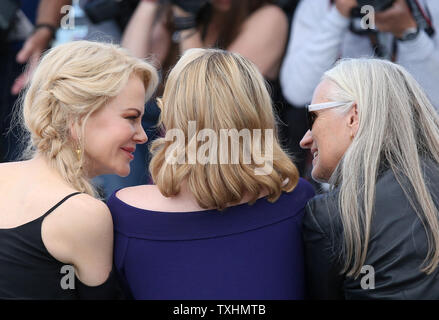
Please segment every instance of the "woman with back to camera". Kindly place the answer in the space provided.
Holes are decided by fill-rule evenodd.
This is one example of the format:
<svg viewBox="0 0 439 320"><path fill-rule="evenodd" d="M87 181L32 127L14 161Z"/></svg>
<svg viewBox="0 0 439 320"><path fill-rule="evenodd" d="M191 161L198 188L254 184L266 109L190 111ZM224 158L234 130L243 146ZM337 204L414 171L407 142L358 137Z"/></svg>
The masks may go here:
<svg viewBox="0 0 439 320"><path fill-rule="evenodd" d="M439 186L439 118L435 110L420 86L404 68L390 62L372 59L354 59L341 61L332 69L326 72L314 93L313 104L308 107L309 113L310 129L301 142L301 147L310 149L314 156L312 175L315 180L329 182L334 187L330 193L316 197L308 203L304 220L305 257L310 297L320 299L439 299L439 276L437 267L439 260L438 206Z"/></svg>
<svg viewBox="0 0 439 320"><path fill-rule="evenodd" d="M155 185L146 185L122 189L114 193L107 203L112 213L115 227L115 264L123 281L135 299L301 299L304 295L304 276L301 233L301 221L305 204L314 193L309 183L299 178L297 169L278 144L270 97L263 78L253 63L237 54L215 49L191 49L186 52L169 74L163 97L159 102L161 110L161 123L167 134L153 143L150 170Z"/></svg>
<svg viewBox="0 0 439 320"><path fill-rule="evenodd" d="M151 96L158 82L156 70L149 64L128 54L126 50L114 45L82 41L78 41L59 46L49 51L42 59L32 78L24 96L21 119L29 137L26 154L30 160L0 164L0 294L1 299L40 299L117 298L117 284L112 270L113 228L111 215L104 203L97 198L97 192L89 182L92 177L105 173L113 173L123 176L129 175L132 154L137 144L145 143L147 138L139 122L144 111L145 100ZM75 275L70 268L65 265L72 265Z"/></svg>
<svg viewBox="0 0 439 320"><path fill-rule="evenodd" d="M153 0L151 1L140 1L124 33L122 45L130 50L138 57L151 57L163 74L167 74L176 63L179 57L189 48L219 48L239 53L255 63L270 85L270 92L277 114L283 120L278 123L280 128L279 133L281 143L288 147L288 153L303 154L298 143L304 132L305 113L299 115L304 119L294 127L299 133L293 144L286 133L287 127L282 123L287 123L286 113L290 114L294 111L283 98L278 78L279 71L287 42L289 26L287 16L279 6L273 5L277 1L263 0L238 0L186 1L178 1ZM146 112L143 123L151 138L150 143L158 135L155 128L159 115L159 108L153 102ZM116 177L106 178L104 183L107 193L111 194L118 185L126 185L135 181ZM144 165L134 162L134 172L144 173L146 169ZM162 86L159 87L158 96L162 96ZM139 154L144 150L146 146L138 149ZM302 162L299 162L299 170L302 170Z"/></svg>

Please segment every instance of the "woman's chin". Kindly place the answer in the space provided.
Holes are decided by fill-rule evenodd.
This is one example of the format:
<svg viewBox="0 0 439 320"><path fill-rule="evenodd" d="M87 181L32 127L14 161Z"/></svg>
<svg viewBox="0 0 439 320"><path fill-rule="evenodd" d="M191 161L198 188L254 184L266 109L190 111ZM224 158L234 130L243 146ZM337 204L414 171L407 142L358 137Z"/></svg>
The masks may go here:
<svg viewBox="0 0 439 320"><path fill-rule="evenodd" d="M326 183L330 180L329 179L326 175L321 172L317 166L314 166L311 172L311 176L314 181L321 183Z"/></svg>
<svg viewBox="0 0 439 320"><path fill-rule="evenodd" d="M129 169L122 170L117 173L116 174L121 177L127 177L130 173L130 169L128 168Z"/></svg>
<svg viewBox="0 0 439 320"><path fill-rule="evenodd" d="M114 170L109 174L114 174L119 176L122 177L127 177L130 173L130 165L128 164L126 165L115 168L113 168Z"/></svg>

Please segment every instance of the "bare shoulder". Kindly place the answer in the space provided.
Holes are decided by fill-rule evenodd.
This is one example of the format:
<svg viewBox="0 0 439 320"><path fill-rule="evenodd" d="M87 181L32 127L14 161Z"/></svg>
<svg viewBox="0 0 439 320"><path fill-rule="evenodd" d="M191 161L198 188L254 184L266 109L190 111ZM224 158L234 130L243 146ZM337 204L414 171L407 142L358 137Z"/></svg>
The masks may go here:
<svg viewBox="0 0 439 320"><path fill-rule="evenodd" d="M0 163L0 182L7 181L8 179L7 173L9 170L7 169L11 167L10 166L9 163Z"/></svg>
<svg viewBox="0 0 439 320"><path fill-rule="evenodd" d="M5 163L0 163L0 179L8 175L8 173L11 173L21 166L21 162L3 162Z"/></svg>
<svg viewBox="0 0 439 320"><path fill-rule="evenodd" d="M256 12L262 15L263 14L267 16L275 17L279 18L280 17L285 17L286 19L286 15L285 13L279 6L271 4L269 4L262 6L262 7L255 11Z"/></svg>
<svg viewBox="0 0 439 320"><path fill-rule="evenodd" d="M169 197L163 195L157 185L142 185L140 186L131 187L120 190L116 193L117 198L129 205L144 210L164 212L188 212L206 210L199 206L191 192L187 190L183 191L184 187L182 185L180 191L177 195Z"/></svg>
<svg viewBox="0 0 439 320"><path fill-rule="evenodd" d="M8 193L11 189L11 183L19 181L24 178L25 179L30 179L26 174L24 169L23 162L6 162L4 163L0 163L0 191L3 195L7 196Z"/></svg>
<svg viewBox="0 0 439 320"><path fill-rule="evenodd" d="M145 207L149 203L153 203L158 201L162 198L164 198L160 191L156 185L141 185L137 186L129 187L119 190L116 194L117 198L126 203L132 206L141 208Z"/></svg>
<svg viewBox="0 0 439 320"><path fill-rule="evenodd" d="M288 18L282 9L275 5L268 4L258 9L249 16L244 22L242 27L241 38L240 40L246 39L249 41L254 42L257 38L256 42L264 46L275 44L274 46L278 47L280 51L283 51L287 36L289 27L288 22ZM256 34L258 37L254 38Z"/></svg>
<svg viewBox="0 0 439 320"><path fill-rule="evenodd" d="M284 11L280 7L271 4L267 4L254 12L247 20L245 24L257 25L261 25L262 27L266 27L268 23L268 25L278 26L283 27L288 26L288 19Z"/></svg>
<svg viewBox="0 0 439 320"><path fill-rule="evenodd" d="M107 223L111 222L111 216L110 212L108 208L104 202L91 196L87 194L79 194L69 199L68 202L61 211L62 211L63 220L78 226L78 227L85 223L88 226L92 226L96 224Z"/></svg>
<svg viewBox="0 0 439 320"><path fill-rule="evenodd" d="M112 266L113 246L113 225L111 216L109 210L103 202L85 194L80 194L69 199L47 217L44 219L42 227L42 239L49 253L56 259L64 263L72 264L80 281L89 286L94 286L102 284L107 278Z"/></svg>
<svg viewBox="0 0 439 320"><path fill-rule="evenodd" d="M73 262L73 258L79 252L85 249L88 250L99 250L109 245L113 238L113 224L111 215L109 210L105 203L86 194L80 194L70 198L53 212L44 219L42 229L42 238L49 252L60 261L69 263Z"/></svg>
<svg viewBox="0 0 439 320"><path fill-rule="evenodd" d="M0 163L0 170L3 170L7 168L10 168L19 164L21 163L19 162L2 162L4 163Z"/></svg>

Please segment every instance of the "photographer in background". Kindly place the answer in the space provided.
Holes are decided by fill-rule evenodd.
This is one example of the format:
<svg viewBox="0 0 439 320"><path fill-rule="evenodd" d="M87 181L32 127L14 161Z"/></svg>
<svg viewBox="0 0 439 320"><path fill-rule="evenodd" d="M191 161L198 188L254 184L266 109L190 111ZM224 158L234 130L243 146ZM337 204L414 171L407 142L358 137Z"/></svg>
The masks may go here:
<svg viewBox="0 0 439 320"><path fill-rule="evenodd" d="M439 78L439 0L383 0L379 1L367 0L302 0L299 4L294 18L288 50L282 67L280 79L284 95L291 104L298 106L304 106L311 101L313 90L319 82L324 72L332 67L339 58L353 58L365 56L375 56L393 61L405 67L421 85L427 93L436 109L439 109L439 92L438 88ZM360 5L370 4L375 6L375 20L376 30L356 30L351 25L358 25Z"/></svg>
<svg viewBox="0 0 439 320"><path fill-rule="evenodd" d="M0 68L0 162L13 160L17 156L16 151L18 143L15 131L9 132L13 106L18 95L25 86L43 51L49 47L61 20L61 8L65 5L70 4L72 0L61 0L57 1L49 0L2 0L0 8L1 23ZM27 63L27 69L24 68Z"/></svg>

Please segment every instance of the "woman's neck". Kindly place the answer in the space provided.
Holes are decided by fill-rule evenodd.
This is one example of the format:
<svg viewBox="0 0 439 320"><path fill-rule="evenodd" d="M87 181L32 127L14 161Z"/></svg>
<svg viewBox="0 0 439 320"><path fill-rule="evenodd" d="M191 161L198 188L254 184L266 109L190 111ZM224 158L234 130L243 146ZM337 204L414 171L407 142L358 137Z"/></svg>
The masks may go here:
<svg viewBox="0 0 439 320"><path fill-rule="evenodd" d="M200 210L213 209L213 208L201 208L197 202L195 197L191 191L186 179L180 184L180 191L177 195L172 197L173 198L180 201L185 202L188 207L192 208L192 210L196 211ZM228 206L233 206L242 204L247 203L253 199L254 195L247 192L243 196L239 202L231 204L228 204ZM268 192L265 188L256 198L259 199L268 195Z"/></svg>

